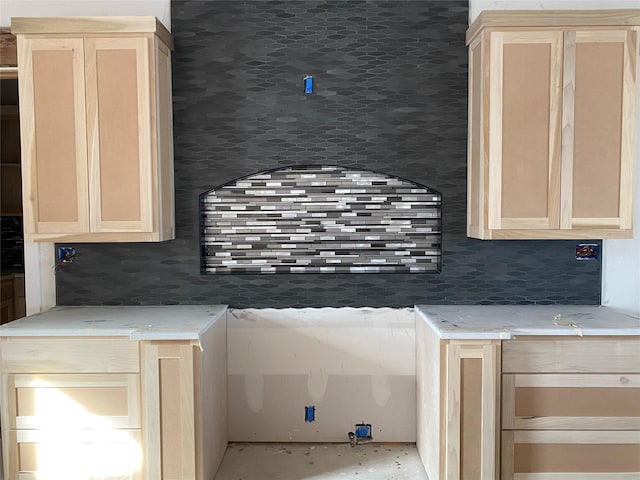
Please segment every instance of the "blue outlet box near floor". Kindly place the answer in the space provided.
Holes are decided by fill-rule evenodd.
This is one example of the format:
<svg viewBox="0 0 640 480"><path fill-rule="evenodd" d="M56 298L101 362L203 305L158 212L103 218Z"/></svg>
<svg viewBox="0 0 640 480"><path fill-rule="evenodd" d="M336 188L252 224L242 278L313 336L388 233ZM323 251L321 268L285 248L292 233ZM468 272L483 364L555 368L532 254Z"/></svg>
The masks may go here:
<svg viewBox="0 0 640 480"><path fill-rule="evenodd" d="M372 439L371 432L371 424L356 424L355 433L357 441L358 440L370 440Z"/></svg>

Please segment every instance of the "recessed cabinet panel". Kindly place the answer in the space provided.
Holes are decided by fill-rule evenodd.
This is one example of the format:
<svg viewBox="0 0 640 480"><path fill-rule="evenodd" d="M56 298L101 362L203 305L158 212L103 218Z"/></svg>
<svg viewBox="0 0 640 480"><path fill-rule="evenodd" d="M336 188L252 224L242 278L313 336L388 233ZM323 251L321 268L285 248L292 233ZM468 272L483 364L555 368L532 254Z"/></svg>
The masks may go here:
<svg viewBox="0 0 640 480"><path fill-rule="evenodd" d="M10 460L7 478L22 480L61 478L59 473L64 470L68 479L135 480L143 480L142 470L143 456L140 430L62 430L56 431L28 430L8 431L6 437L9 441L7 456Z"/></svg>
<svg viewBox="0 0 640 480"><path fill-rule="evenodd" d="M546 473L569 472L576 474L581 473L609 473L636 472L640 471L640 445L611 444L607 445L591 444L515 444L514 449L514 474L537 473Z"/></svg>
<svg viewBox="0 0 640 480"><path fill-rule="evenodd" d="M23 40L23 60L20 65L22 79L20 83L21 121L23 136L23 155L33 155L36 161L23 163L23 182L29 182L25 195L25 204L28 208L25 217L25 227L31 226L37 233L80 232L88 228L86 169L86 135L84 125L84 98L77 93L84 90L83 45L79 39L40 40Z"/></svg>
<svg viewBox="0 0 640 480"><path fill-rule="evenodd" d="M152 198L151 191L152 174L151 169L150 109L149 91L146 87L149 83L148 58L148 40L144 38L126 39L87 39L85 43L88 56L87 68L88 122L90 133L97 140L93 145L91 156L92 225L93 231L151 231L153 226L151 219Z"/></svg>
<svg viewBox="0 0 640 480"><path fill-rule="evenodd" d="M620 142L622 114L622 81L610 72L621 72L623 68L623 43L593 43L579 42L576 46L576 75L581 81L576 84L575 107L574 160L573 191L573 216L582 218L597 217L617 217L619 213Z"/></svg>
<svg viewBox="0 0 640 480"><path fill-rule="evenodd" d="M551 58L551 47L549 43L518 44L504 44L503 81L502 177L501 187L502 191L501 206L503 219L532 218L547 219L549 215L548 195L549 191L550 138ZM549 224L546 219L543 224Z"/></svg>

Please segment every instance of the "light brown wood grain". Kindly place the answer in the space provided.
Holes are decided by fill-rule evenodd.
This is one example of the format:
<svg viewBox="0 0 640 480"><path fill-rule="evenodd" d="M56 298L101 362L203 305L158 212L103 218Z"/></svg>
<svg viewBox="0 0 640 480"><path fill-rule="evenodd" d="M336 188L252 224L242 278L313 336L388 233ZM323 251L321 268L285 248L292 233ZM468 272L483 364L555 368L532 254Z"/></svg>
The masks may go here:
<svg viewBox="0 0 640 480"><path fill-rule="evenodd" d="M469 84L468 205L467 235L474 238L503 240L532 239L631 238L636 160L638 36L640 9L597 11L525 11L483 12L467 33L470 56ZM474 161L480 147L483 154L482 169ZM481 115L473 109L474 101L483 108ZM482 52L481 60L474 59L473 51ZM482 100L473 99L481 89Z"/></svg>
<svg viewBox="0 0 640 480"><path fill-rule="evenodd" d="M170 48L174 47L171 34L156 17L146 16L123 16L85 17L79 16L77 17L12 17L11 32L15 34L100 34L155 33Z"/></svg>
<svg viewBox="0 0 640 480"><path fill-rule="evenodd" d="M46 18L13 18L21 57L21 111L28 112L22 126L24 176L25 240L42 242L69 241L84 242L155 242L175 238L175 222L173 211L173 155L171 121L170 47L172 38L154 17L98 17ZM56 69L62 69L57 82L29 81L42 56L38 51L39 44L47 55L57 44L71 52L74 78L68 78L70 69L55 61ZM63 129L65 134L47 135L52 128ZM47 90L36 95L33 90L40 85ZM57 162L48 160L45 155L54 156ZM47 67L48 80L53 70ZM34 105L34 97L40 100Z"/></svg>
<svg viewBox="0 0 640 480"><path fill-rule="evenodd" d="M444 461L442 457L445 447L441 442L444 432L445 419L444 410L446 391L444 382L445 376L446 359L441 357L445 349L437 333L418 317L416 323L416 351L417 439L416 446L428 477L440 480L444 478Z"/></svg>
<svg viewBox="0 0 640 480"><path fill-rule="evenodd" d="M124 231L153 232L153 222L151 130L149 60L149 47L147 37L134 38L86 38L85 43L87 63L87 115L89 138L89 164L91 220L91 230L95 232Z"/></svg>
<svg viewBox="0 0 640 480"><path fill-rule="evenodd" d="M602 26L607 27L611 26L630 27L640 25L640 9L600 9L596 10L493 10L482 11L467 31L467 45L485 28L515 27L519 28L540 27L557 28L583 27L590 26L595 27Z"/></svg>
<svg viewBox="0 0 640 480"><path fill-rule="evenodd" d="M594 337L586 338L558 338L539 340L515 340L503 342L502 353L502 368L504 373L640 373L640 340L636 337L616 338L606 337L602 338Z"/></svg>
<svg viewBox="0 0 640 480"><path fill-rule="evenodd" d="M13 373L102 373L139 373L139 355L137 342L122 338L103 337L99 338L67 337L48 338L38 337L1 337L0 342L0 357L4 374Z"/></svg>

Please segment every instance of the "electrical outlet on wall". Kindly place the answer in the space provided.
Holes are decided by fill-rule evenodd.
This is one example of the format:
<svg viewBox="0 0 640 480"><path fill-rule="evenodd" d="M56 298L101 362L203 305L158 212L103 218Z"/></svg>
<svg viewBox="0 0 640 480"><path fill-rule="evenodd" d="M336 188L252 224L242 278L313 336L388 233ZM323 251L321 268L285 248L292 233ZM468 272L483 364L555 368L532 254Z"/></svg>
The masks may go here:
<svg viewBox="0 0 640 480"><path fill-rule="evenodd" d="M65 264L72 263L74 260L76 252L75 253L75 248L71 247L60 247L58 250L58 258L59 264Z"/></svg>
<svg viewBox="0 0 640 480"><path fill-rule="evenodd" d="M598 244L576 244L576 251L575 256L576 260L598 260L599 246Z"/></svg>

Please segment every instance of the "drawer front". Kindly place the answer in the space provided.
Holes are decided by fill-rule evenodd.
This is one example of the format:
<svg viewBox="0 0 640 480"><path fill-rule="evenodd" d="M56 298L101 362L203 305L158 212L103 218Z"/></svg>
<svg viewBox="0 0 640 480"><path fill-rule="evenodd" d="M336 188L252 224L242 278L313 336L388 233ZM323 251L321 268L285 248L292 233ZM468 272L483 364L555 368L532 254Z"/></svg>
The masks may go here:
<svg viewBox="0 0 640 480"><path fill-rule="evenodd" d="M504 431L502 437L502 480L633 480L640 478L640 431Z"/></svg>
<svg viewBox="0 0 640 480"><path fill-rule="evenodd" d="M504 341L502 353L503 363L503 373L640 373L640 339L636 337L628 338L583 338L564 338Z"/></svg>
<svg viewBox="0 0 640 480"><path fill-rule="evenodd" d="M504 374L502 380L503 415L502 429L577 430L640 430L640 374Z"/></svg>
<svg viewBox="0 0 640 480"><path fill-rule="evenodd" d="M8 461L7 478L19 480L33 480L45 478L67 479L142 480L142 457L141 430L81 430L77 431L66 429L64 430L8 430L5 435Z"/></svg>
<svg viewBox="0 0 640 480"><path fill-rule="evenodd" d="M122 338L107 337L103 338L69 337L52 338L32 337L2 337L0 351L3 373L111 373L139 373L139 351L138 342Z"/></svg>
<svg viewBox="0 0 640 480"><path fill-rule="evenodd" d="M7 400L7 427L14 429L97 429L140 428L140 399L139 374L17 374L3 376L3 389L9 393Z"/></svg>

